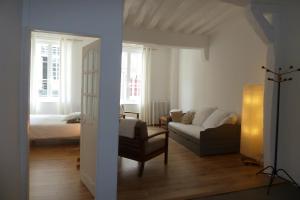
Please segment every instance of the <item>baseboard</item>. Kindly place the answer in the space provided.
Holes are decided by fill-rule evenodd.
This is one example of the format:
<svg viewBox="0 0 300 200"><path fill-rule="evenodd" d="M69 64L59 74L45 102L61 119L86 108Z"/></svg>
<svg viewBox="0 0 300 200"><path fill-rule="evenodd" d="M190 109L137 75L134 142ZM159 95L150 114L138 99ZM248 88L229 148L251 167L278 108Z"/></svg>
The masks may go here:
<svg viewBox="0 0 300 200"><path fill-rule="evenodd" d="M93 178L89 177L86 173L81 170L80 173L80 178L82 183L84 184L94 197L95 197L95 182L91 179Z"/></svg>

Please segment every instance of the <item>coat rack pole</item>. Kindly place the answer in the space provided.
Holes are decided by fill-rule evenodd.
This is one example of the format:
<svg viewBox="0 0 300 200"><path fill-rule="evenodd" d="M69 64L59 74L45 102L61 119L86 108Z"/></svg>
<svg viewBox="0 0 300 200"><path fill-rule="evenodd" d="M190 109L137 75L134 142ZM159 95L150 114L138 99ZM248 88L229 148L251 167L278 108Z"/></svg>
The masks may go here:
<svg viewBox="0 0 300 200"><path fill-rule="evenodd" d="M280 106L280 101L281 83L280 81L278 83L277 86L277 107L276 124L276 133L275 144L276 142L275 147L275 151L274 166L275 172L277 169L277 165L278 149L278 144L279 122ZM280 76L279 79L280 80L281 78Z"/></svg>
<svg viewBox="0 0 300 200"><path fill-rule="evenodd" d="M299 185L297 183L289 174L286 170L282 169L277 169L278 155L278 149L279 129L279 124L280 104L281 83L281 82L290 81L293 79L291 78L286 79L282 79L282 76L288 74L298 71L300 71L300 68L293 70L293 66L290 66L290 71L281 73L281 69L280 68L278 73L271 70L263 66L262 68L266 70L267 73L271 73L275 75L277 78L277 80L272 78L268 78L268 80L272 81L276 83L277 83L277 103L276 120L275 141L275 146L274 161L273 166L268 166L257 172L257 176L258 174L262 174L269 175L270 177L269 183L268 185L267 194L269 194L271 186L272 186L273 182L276 177L290 182L294 185L300 189ZM288 178L289 179L284 178L277 173L281 172L285 174ZM271 172L265 172L267 169L271 169Z"/></svg>

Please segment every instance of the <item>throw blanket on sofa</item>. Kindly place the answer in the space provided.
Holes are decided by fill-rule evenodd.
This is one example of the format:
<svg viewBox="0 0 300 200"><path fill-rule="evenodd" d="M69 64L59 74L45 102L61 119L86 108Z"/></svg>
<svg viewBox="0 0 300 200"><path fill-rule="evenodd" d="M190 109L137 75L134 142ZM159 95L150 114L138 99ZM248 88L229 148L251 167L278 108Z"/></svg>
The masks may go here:
<svg viewBox="0 0 300 200"><path fill-rule="evenodd" d="M119 128L119 135L122 136L130 138L134 138L135 134L135 127L138 120L136 119L120 119Z"/></svg>

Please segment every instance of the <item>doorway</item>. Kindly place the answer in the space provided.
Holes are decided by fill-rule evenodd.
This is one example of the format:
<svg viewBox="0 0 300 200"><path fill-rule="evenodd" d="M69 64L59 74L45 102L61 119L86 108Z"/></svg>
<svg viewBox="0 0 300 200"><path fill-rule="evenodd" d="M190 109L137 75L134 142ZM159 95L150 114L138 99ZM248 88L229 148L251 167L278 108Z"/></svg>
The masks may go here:
<svg viewBox="0 0 300 200"><path fill-rule="evenodd" d="M73 199L78 196L83 196L87 199L93 199L95 189L96 169L96 137L98 129L97 125L98 117L100 60L100 38L89 37L59 33L53 33L38 31L32 31L31 36L30 83L30 111L28 129L28 137L30 141L29 165L30 183L30 199L56 199L60 198L67 199Z"/></svg>

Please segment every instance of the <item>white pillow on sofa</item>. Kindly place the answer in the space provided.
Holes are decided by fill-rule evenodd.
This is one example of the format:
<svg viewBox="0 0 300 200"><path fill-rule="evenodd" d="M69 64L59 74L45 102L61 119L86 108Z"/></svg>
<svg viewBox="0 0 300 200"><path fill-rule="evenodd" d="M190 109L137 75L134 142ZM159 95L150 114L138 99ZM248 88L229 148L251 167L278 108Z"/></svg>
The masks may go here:
<svg viewBox="0 0 300 200"><path fill-rule="evenodd" d="M218 108L215 107L203 107L201 108L195 112L194 118L192 122L193 125L202 126L203 122Z"/></svg>
<svg viewBox="0 0 300 200"><path fill-rule="evenodd" d="M203 123L203 127L206 129L210 128L214 128L218 126L230 113L227 112L223 110L219 109L215 110Z"/></svg>
<svg viewBox="0 0 300 200"><path fill-rule="evenodd" d="M238 118L237 114L233 113L231 113L221 121L218 125L219 126L223 125L224 124L233 124L231 125L237 124L238 120Z"/></svg>

